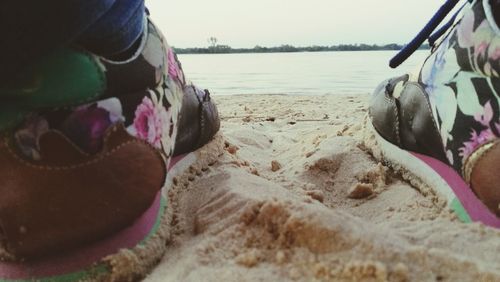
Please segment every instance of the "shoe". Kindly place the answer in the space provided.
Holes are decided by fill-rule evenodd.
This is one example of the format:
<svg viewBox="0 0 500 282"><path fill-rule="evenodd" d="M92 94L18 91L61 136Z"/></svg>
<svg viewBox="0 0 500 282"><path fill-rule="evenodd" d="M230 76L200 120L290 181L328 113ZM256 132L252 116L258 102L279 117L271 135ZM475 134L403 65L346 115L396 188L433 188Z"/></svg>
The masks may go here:
<svg viewBox="0 0 500 282"><path fill-rule="evenodd" d="M464 222L477 221L493 227L500 228L500 175L496 171L500 164L500 30L496 23L488 0L473 2L464 6L461 10L445 28L435 34L441 35L439 43L434 45L431 53L415 75L408 74L385 81L374 91L369 108L369 128L373 129L376 146L373 146L377 158L389 164L418 186L427 186L432 188L446 200L449 206ZM398 64L411 53L415 46L409 46L392 61L392 65ZM445 14L454 7L449 0L433 19L444 18ZM419 41L424 34L429 35L432 29L426 28L412 44ZM437 26L438 23L431 21L428 26Z"/></svg>
<svg viewBox="0 0 500 282"><path fill-rule="evenodd" d="M192 152L200 148L209 142L216 134L220 128L220 121L217 108L208 90L201 90L192 85L188 85L185 89L178 124L178 132L175 149L173 155L175 157Z"/></svg>
<svg viewBox="0 0 500 282"><path fill-rule="evenodd" d="M3 180L0 189L0 281L7 281L134 281L146 275L163 256L170 234L169 227L172 217L172 208L168 203L167 168L171 169L176 166L170 162L173 154L183 100L194 88L186 82L182 69L174 53L152 22L147 20L139 49L131 58L123 61L113 61L90 53L75 46L57 50L26 69L19 77L0 88L0 176ZM188 112L182 114L205 122L207 114L202 111L192 115ZM190 134L198 140L207 140L205 131L199 135ZM201 123L200 129L216 127ZM201 101L209 102L205 95Z"/></svg>

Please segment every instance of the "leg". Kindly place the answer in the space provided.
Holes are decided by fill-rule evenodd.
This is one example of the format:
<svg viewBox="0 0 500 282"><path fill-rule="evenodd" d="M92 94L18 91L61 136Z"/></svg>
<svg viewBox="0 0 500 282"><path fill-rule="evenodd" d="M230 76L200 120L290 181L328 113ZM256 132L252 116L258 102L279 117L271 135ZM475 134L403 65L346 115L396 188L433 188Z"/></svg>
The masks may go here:
<svg viewBox="0 0 500 282"><path fill-rule="evenodd" d="M25 67L57 48L68 45L76 41L92 52L102 55L111 55L125 51L137 40L142 32L144 17L144 0L52 0L48 1L30 1L30 8L26 9L26 3L17 1L5 1L0 4L0 34L2 34L2 45L0 49L0 81L8 81L10 76L17 73Z"/></svg>

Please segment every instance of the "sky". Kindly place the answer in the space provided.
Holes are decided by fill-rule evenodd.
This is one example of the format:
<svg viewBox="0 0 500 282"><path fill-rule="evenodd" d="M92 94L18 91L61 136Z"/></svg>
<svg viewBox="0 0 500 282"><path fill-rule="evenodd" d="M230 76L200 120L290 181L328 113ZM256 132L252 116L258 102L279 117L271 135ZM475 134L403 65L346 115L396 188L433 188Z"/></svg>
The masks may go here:
<svg viewBox="0 0 500 282"><path fill-rule="evenodd" d="M287 44L299 46L367 43L371 44L406 43L416 35L442 4L445 0L175 0L145 0L153 19L162 30L170 45L181 48L192 47L208 47L207 38L214 36L222 44L240 48L250 48L257 45L269 47Z"/></svg>

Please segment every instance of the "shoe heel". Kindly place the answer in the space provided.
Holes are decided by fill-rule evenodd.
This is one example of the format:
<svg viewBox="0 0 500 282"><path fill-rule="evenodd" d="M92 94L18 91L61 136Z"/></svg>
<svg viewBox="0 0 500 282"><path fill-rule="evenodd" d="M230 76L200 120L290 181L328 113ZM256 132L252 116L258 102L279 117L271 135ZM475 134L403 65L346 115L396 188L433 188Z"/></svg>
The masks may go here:
<svg viewBox="0 0 500 282"><path fill-rule="evenodd" d="M471 186L478 197L496 216L500 218L500 174L498 170L500 166L500 140L485 144L478 149L465 161L463 174L466 180Z"/></svg>

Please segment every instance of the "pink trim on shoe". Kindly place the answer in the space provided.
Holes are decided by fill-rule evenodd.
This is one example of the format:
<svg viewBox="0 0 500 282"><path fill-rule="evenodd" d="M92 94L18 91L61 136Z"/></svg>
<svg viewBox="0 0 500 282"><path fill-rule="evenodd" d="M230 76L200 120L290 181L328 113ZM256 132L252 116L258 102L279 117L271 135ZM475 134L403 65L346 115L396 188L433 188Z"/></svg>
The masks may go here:
<svg viewBox="0 0 500 282"><path fill-rule="evenodd" d="M60 275L83 270L91 266L106 256L116 253L121 249L128 248L133 248L148 236L154 227L161 209L161 192L159 192L153 204L133 225L114 235L106 239L67 254L46 258L36 262L18 263L0 262L0 280L5 279L30 279L34 277L47 277Z"/></svg>
<svg viewBox="0 0 500 282"><path fill-rule="evenodd" d="M189 154L184 154L182 155L176 156L171 158L167 171L169 171L179 162Z"/></svg>
<svg viewBox="0 0 500 282"><path fill-rule="evenodd" d="M433 158L413 152L411 154L418 158L440 175L447 183L462 204L468 214L473 221L478 221L493 227L500 228L500 219L495 216L477 197L472 190L459 175L457 172L447 165Z"/></svg>

